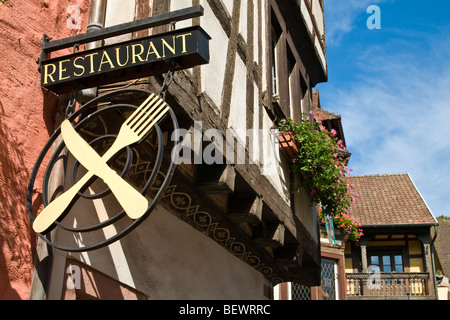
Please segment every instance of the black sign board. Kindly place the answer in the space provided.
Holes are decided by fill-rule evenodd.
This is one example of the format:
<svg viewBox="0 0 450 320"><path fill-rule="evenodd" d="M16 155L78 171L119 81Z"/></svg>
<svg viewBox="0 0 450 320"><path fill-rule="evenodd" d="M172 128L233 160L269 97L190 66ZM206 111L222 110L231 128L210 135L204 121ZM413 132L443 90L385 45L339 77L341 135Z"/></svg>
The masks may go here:
<svg viewBox="0 0 450 320"><path fill-rule="evenodd" d="M52 59L41 61L41 86L59 94L71 91L73 87L86 88L139 78L167 72L171 67L173 71L189 68L209 62L209 36L199 25L162 34L147 37L102 47L97 49L84 51Z"/></svg>

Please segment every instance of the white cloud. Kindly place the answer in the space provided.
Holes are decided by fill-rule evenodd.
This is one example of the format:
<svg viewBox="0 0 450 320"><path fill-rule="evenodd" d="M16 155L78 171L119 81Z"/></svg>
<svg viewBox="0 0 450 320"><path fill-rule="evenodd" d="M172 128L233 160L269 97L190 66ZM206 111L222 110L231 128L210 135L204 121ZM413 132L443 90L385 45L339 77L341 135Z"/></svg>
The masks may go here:
<svg viewBox="0 0 450 320"><path fill-rule="evenodd" d="M450 205L447 201L450 197L450 128L448 124L450 117L450 33L443 30L442 34L436 34L422 40L416 39L408 42L408 47L395 46L393 41L386 39L386 43L377 45L363 51L354 51L354 68L360 72L355 81L328 83L321 86L320 91L322 104L325 109L342 115L347 145L353 154L350 164L355 170L353 174L409 173L435 215L450 215ZM334 69L330 65L330 73Z"/></svg>

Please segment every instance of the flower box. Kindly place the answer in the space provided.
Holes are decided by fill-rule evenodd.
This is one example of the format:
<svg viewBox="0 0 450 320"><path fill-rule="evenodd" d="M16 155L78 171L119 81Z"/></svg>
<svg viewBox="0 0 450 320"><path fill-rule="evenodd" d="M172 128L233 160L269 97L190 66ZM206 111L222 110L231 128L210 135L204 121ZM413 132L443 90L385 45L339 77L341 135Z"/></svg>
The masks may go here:
<svg viewBox="0 0 450 320"><path fill-rule="evenodd" d="M288 159L292 161L299 152L299 149L293 133L294 132L288 131L279 131L279 146L280 150Z"/></svg>

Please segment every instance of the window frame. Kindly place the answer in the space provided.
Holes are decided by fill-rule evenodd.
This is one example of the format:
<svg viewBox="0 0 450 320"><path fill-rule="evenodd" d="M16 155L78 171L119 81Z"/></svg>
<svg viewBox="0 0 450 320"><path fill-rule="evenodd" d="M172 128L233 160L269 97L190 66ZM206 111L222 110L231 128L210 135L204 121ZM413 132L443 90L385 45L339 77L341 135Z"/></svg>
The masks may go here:
<svg viewBox="0 0 450 320"><path fill-rule="evenodd" d="M305 93L309 91L302 69L303 67L298 54L294 49L289 42L290 38L286 31L286 27L282 17L277 16L276 8L270 5L269 12L269 29L271 32L269 33L270 57L269 59L270 65L268 69L270 82L268 84L271 91L272 109L274 116L280 119L289 117L296 121L300 121L304 106Z"/></svg>
<svg viewBox="0 0 450 320"><path fill-rule="evenodd" d="M368 265L376 265L380 268L380 272L387 273L401 273L406 272L406 261L404 253L402 249L392 249L390 250L372 250L367 253ZM401 267L402 271L397 271L395 267L401 264L395 263L395 256L400 256L402 260ZM378 261L378 264L372 263L372 257L377 257ZM389 257L389 265L385 264L383 260L385 257ZM385 271L385 266L389 266L390 271Z"/></svg>

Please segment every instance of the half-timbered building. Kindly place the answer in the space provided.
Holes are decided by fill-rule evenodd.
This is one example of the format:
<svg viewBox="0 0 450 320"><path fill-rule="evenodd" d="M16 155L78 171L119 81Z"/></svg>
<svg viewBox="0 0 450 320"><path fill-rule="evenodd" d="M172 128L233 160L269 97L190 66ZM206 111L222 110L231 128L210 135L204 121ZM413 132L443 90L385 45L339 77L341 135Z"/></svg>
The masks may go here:
<svg viewBox="0 0 450 320"><path fill-rule="evenodd" d="M327 72L323 0L310 0L91 0L88 7L68 15L74 27L79 17L83 17L86 35L109 31L109 37L73 46L73 54L86 53L83 57L73 55L71 76L97 72L104 68L116 69L127 61L142 62L151 54L162 57L164 52L148 43L145 48L132 41L200 26L209 39L209 60L188 68L179 68L186 60L169 60L153 65L154 69L135 67L133 75L115 72L116 82L102 75L87 82L79 81L68 91L57 93L51 107L43 107L50 134L55 133L64 119L74 119L73 124L79 124L79 134L99 151L110 146L122 119L151 92L163 98L172 111L180 130L174 134L174 121L164 120L139 148L128 148L109 165L137 189L144 188L148 201L158 200L150 214L137 224L123 214L115 215L121 208L99 179L94 180L55 228L38 238L30 299L272 299L272 287L281 282L295 282L310 286L321 285L320 242L316 208L311 206L308 192L291 193L295 178L290 172L288 160L279 151L274 128L279 120L288 117L299 120L302 113L312 110L312 88L327 80ZM57 144L62 140L54 139L48 165L55 169L44 172L44 207L77 182L84 170L78 161ZM53 52L47 56L47 49L59 43L47 29L40 60L40 72L46 72L45 81L68 79L69 71L64 59L50 66L44 61L65 54ZM113 60L113 56L104 53L95 65L96 50L124 43L128 47L109 52L126 54ZM133 27L147 17L156 17L159 23L139 30L131 28L122 34L117 26ZM198 14L178 20L177 12L194 8ZM161 47L169 54L176 48L168 39ZM177 166L170 172L176 148L180 146ZM151 171L149 165L159 161L159 171ZM186 34L179 33L177 40L189 41ZM160 144L165 146L162 159L158 157ZM152 185L147 188L146 179L154 179ZM67 1L67 7L78 4ZM84 68L82 62L92 63ZM38 217L41 209L34 211Z"/></svg>

